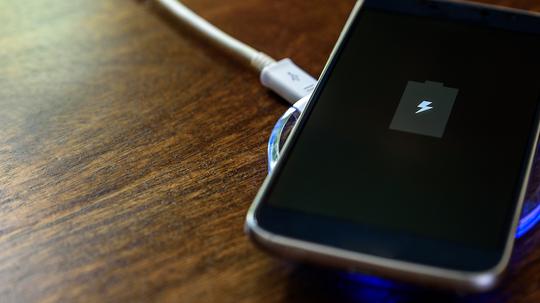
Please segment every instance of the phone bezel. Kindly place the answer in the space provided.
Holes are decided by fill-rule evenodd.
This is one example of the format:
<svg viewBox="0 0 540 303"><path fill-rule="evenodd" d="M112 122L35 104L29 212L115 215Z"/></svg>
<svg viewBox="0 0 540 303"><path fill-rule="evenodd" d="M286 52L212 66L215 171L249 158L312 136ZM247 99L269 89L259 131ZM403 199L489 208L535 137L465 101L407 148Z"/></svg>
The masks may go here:
<svg viewBox="0 0 540 303"><path fill-rule="evenodd" d="M322 244L314 240L305 241L305 237L296 237L286 236L278 231L263 227L258 220L265 205L262 201L270 185L278 174L285 157L281 157L272 173L267 177L248 213L246 221L246 230L254 240L264 248L283 256L295 259L327 264L349 269L375 272L382 275L412 280L456 288L479 291L488 289L494 286L507 265L509 260L514 241L514 236L522 207L534 155L534 147L538 144L539 122L537 113L534 133L529 145L526 163L521 178L521 187L514 210L512 222L504 248L498 256L494 266L483 270L460 270L395 259L356 252L345 248ZM312 108L314 104L311 100L317 99L320 92L320 87L325 81L336 60L365 1L359 0L356 4L322 74L321 79L311 99L284 148L284 154L288 153L291 143L295 138L296 130L302 127L306 119L302 119ZM475 4L458 0L448 0L444 1L421 1L425 3L456 4L469 8L506 13L511 15L539 17L539 14L508 8L504 8L491 5ZM269 213L267 208L264 214Z"/></svg>

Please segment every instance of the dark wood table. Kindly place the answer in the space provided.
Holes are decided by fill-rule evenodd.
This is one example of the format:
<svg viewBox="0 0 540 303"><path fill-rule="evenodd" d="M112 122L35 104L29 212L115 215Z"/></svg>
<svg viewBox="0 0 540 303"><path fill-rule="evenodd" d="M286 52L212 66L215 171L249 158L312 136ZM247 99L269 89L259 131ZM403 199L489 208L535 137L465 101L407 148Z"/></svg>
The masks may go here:
<svg viewBox="0 0 540 303"><path fill-rule="evenodd" d="M279 98L262 88L253 73L189 33L149 2L122 0L3 0L0 4L0 302L370 302L540 302L540 229L518 241L509 273L499 289L484 295L469 296L409 286L362 282L335 271L290 265L272 258L256 249L243 233L244 215L266 173L266 142L273 124L287 107ZM354 3L350 0L293 0L283 1L243 0L188 0L189 6L228 32L278 58L290 57L314 75L319 74ZM502 0L493 3L540 11L539 0Z"/></svg>

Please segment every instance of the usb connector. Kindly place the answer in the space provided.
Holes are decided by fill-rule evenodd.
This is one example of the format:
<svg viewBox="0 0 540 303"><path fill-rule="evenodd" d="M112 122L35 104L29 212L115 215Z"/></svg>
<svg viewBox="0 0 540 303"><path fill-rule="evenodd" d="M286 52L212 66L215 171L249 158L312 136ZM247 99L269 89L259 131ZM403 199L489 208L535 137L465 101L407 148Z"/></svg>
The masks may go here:
<svg viewBox="0 0 540 303"><path fill-rule="evenodd" d="M316 86L317 80L300 68L289 59L283 59L267 66L261 71L260 78L262 85L268 88L276 93L292 104L310 94Z"/></svg>

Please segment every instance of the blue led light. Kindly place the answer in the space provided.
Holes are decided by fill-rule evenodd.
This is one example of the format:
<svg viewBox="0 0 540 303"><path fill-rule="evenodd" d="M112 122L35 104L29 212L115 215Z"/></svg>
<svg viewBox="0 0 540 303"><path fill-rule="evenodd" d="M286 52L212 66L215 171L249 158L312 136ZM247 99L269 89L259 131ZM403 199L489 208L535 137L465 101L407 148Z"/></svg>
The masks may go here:
<svg viewBox="0 0 540 303"><path fill-rule="evenodd" d="M540 220L540 203L538 203L535 208L534 208L530 211L527 213L523 212L516 234L516 238L519 238L525 234L535 226Z"/></svg>
<svg viewBox="0 0 540 303"><path fill-rule="evenodd" d="M346 278L358 283L378 288L387 289L394 289L397 285L395 282L385 279L378 277L355 273L347 273Z"/></svg>
<svg viewBox="0 0 540 303"><path fill-rule="evenodd" d="M348 297L360 302L373 302L386 303L409 302L410 296L421 290L417 288L374 276L355 273L343 273L341 276L350 283L344 283L342 289Z"/></svg>

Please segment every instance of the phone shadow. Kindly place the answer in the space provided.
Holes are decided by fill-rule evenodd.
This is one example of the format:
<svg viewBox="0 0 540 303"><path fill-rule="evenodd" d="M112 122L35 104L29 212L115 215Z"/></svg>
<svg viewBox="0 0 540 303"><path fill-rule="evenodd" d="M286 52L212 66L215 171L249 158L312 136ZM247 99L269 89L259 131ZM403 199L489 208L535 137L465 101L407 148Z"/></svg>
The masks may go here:
<svg viewBox="0 0 540 303"><path fill-rule="evenodd" d="M454 292L410 285L408 284L366 275L349 273L303 265L299 265L290 275L285 302L309 302L313 303L344 302L406 303L410 302L419 303L473 302L477 303L506 302L498 290L483 294L467 295Z"/></svg>

